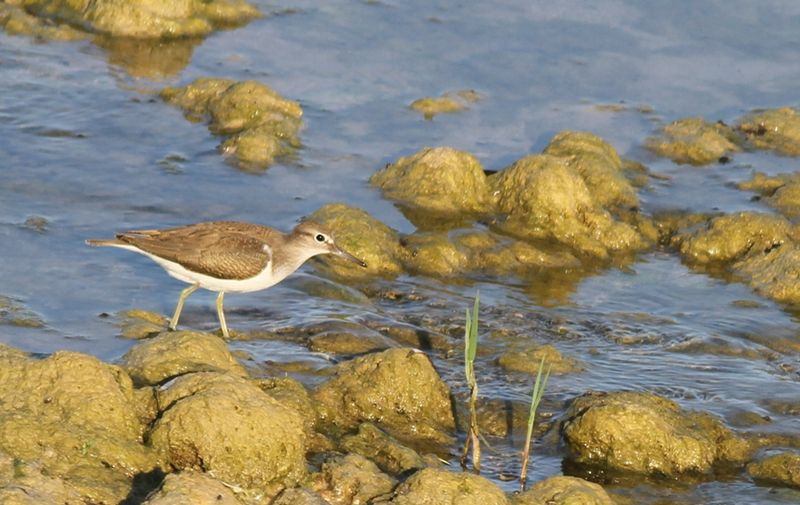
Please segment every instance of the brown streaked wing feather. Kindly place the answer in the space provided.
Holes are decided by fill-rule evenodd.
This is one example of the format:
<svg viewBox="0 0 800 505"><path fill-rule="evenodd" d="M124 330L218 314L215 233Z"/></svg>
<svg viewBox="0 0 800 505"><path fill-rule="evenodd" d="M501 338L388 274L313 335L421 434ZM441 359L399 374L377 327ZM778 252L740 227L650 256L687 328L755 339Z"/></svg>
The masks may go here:
<svg viewBox="0 0 800 505"><path fill-rule="evenodd" d="M244 223L217 222L193 225L165 230L147 230L118 234L119 239L149 253L180 264L189 270L217 278L234 279L245 279L260 273L271 259L271 250L264 251L265 241L241 232L251 225Z"/></svg>

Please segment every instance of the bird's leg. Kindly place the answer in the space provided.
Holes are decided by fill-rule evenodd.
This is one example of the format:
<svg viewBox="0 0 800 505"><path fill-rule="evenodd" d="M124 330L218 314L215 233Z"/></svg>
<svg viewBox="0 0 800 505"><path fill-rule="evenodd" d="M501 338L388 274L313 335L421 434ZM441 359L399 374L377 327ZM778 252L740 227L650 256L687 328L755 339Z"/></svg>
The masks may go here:
<svg viewBox="0 0 800 505"><path fill-rule="evenodd" d="M194 284L181 291L177 305L174 313L170 321L169 329L174 331L176 329L180 315L182 311L184 303L186 299L190 295L199 288L199 284Z"/></svg>
<svg viewBox="0 0 800 505"><path fill-rule="evenodd" d="M224 338L228 339L230 338L225 319L223 308L223 304L224 292L220 291L217 298L216 305L219 320Z"/></svg>

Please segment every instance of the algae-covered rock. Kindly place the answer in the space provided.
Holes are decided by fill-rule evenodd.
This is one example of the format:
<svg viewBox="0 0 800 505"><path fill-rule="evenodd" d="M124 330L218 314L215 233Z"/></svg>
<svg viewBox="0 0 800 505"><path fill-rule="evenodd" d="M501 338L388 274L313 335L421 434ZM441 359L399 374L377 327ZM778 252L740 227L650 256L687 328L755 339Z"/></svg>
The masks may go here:
<svg viewBox="0 0 800 505"><path fill-rule="evenodd" d="M366 211L340 203L332 203L324 206L310 215L308 219L327 226L333 231L338 245L367 263L366 269L335 258L321 258L315 263L324 265L326 269L337 275L348 278L367 278L377 275L391 277L399 275L403 270L401 260L405 253L400 243L400 236L396 231L369 215Z"/></svg>
<svg viewBox="0 0 800 505"><path fill-rule="evenodd" d="M676 403L650 393L632 392L590 393L573 400L565 416L561 431L575 463L641 474L675 477L685 473L708 473L716 462L741 462L746 456L746 444L710 415L682 411Z"/></svg>
<svg viewBox="0 0 800 505"><path fill-rule="evenodd" d="M497 227L510 234L528 240L538 239L555 240L582 254L604 258L612 251L636 250L647 245L642 237L631 225L613 220L609 212L596 203L584 180L576 170L568 165L564 158L548 155L531 155L520 160L489 178L500 211L509 215L508 219Z"/></svg>
<svg viewBox="0 0 800 505"><path fill-rule="evenodd" d="M634 188L624 175L623 163L615 149L607 142L595 135L587 132L563 131L554 136L542 153L563 158L568 166L573 167L584 180L595 202L603 207L633 207L638 206L639 201Z"/></svg>
<svg viewBox="0 0 800 505"><path fill-rule="evenodd" d="M791 156L800 156L800 116L795 109L786 107L751 113L740 120L736 127L746 135L749 142L757 148L773 150L780 154Z"/></svg>
<svg viewBox="0 0 800 505"><path fill-rule="evenodd" d="M305 475L305 439L302 418L297 412L273 399L254 384L238 376L208 372L200 372L181 376L158 392L159 404L165 407L149 436L151 445L167 454L170 464L177 469L200 469L211 472L219 479L247 488L257 487L277 491L279 487L296 485Z"/></svg>
<svg viewBox="0 0 800 505"><path fill-rule="evenodd" d="M407 237L404 244L409 253L404 264L410 272L437 277L450 277L461 273L470 268L470 256L467 251L450 241L447 233L440 232L432 233L417 233Z"/></svg>
<svg viewBox="0 0 800 505"><path fill-rule="evenodd" d="M246 81L236 82L225 79L201 78L183 87L178 88L166 87L161 92L162 99L183 109L190 120L198 120L209 117L209 130L218 135L231 135L220 145L223 152L235 157L242 168L264 168L273 163L276 158L289 155L300 147L299 132L302 125L302 109L297 102L284 98L267 86L257 81Z"/></svg>
<svg viewBox="0 0 800 505"><path fill-rule="evenodd" d="M353 355L366 353L385 349L397 346L390 339L382 335L375 333L365 334L359 334L348 332L329 331L317 334L313 336L309 339L309 349L315 352L321 352L335 354Z"/></svg>
<svg viewBox="0 0 800 505"><path fill-rule="evenodd" d="M0 26L10 35L25 35L47 40L64 41L75 41L89 38L89 34L63 23L55 23L50 20L41 18L26 12L22 6L7 2L0 4Z"/></svg>
<svg viewBox="0 0 800 505"><path fill-rule="evenodd" d="M360 423L357 434L344 437L341 442L341 447L348 452L362 455L377 464L380 469L390 474L397 475L409 470L422 468L426 466L424 459L414 450L404 445L371 423Z"/></svg>
<svg viewBox="0 0 800 505"><path fill-rule="evenodd" d="M164 331L167 325L167 321L166 317L158 313L139 309L131 309L117 313L117 318L119 322L122 337L130 339L141 339L155 335Z"/></svg>
<svg viewBox="0 0 800 505"><path fill-rule="evenodd" d="M449 92L437 97L426 97L415 100L408 106L412 109L423 114L426 120L431 120L436 114L458 112L467 109L469 104L476 102L481 98L479 94L473 90L463 90L455 92Z"/></svg>
<svg viewBox="0 0 800 505"><path fill-rule="evenodd" d="M366 503L374 497L388 493L392 490L396 480L381 472L375 464L362 456L355 454L349 454L344 456L335 456L326 460L322 465L320 473L315 476L314 488L330 505L348 505L356 503Z"/></svg>
<svg viewBox="0 0 800 505"><path fill-rule="evenodd" d="M131 380L120 367L105 364L92 357L73 352L58 352L43 360L36 360L3 346L0 352L0 450L15 458L25 461L39 460L46 475L61 478L80 493L85 500L97 502L119 502L130 492L132 477L136 474L150 472L160 467L161 460L158 455L141 444L145 413L140 410Z"/></svg>
<svg viewBox="0 0 800 505"><path fill-rule="evenodd" d="M203 39L198 37L174 39L170 40L133 38L108 36L95 36L92 41L105 51L108 62L111 66L123 68L127 74L133 77L159 81L180 74L191 60L196 47L203 43Z"/></svg>
<svg viewBox="0 0 800 505"><path fill-rule="evenodd" d="M370 183L383 191L384 196L406 206L441 214L484 213L492 209L486 177L479 161L469 153L445 147L425 148L412 155L400 158L374 174L370 179Z"/></svg>
<svg viewBox="0 0 800 505"><path fill-rule="evenodd" d="M465 472L453 472L445 470L426 468L417 472L396 488L390 499L374 501L375 504L410 505L507 505L509 502L502 490L484 477Z"/></svg>
<svg viewBox="0 0 800 505"><path fill-rule="evenodd" d="M513 497L512 505L614 505L614 502L602 486L577 477L563 476L555 476L535 483L532 488Z"/></svg>
<svg viewBox="0 0 800 505"><path fill-rule="evenodd" d="M675 238L680 252L685 261L698 264L725 263L739 260L746 256L762 255L783 244L791 241L791 224L783 217L751 212L743 212L735 214L719 216L710 220L704 227L684 233Z"/></svg>
<svg viewBox="0 0 800 505"><path fill-rule="evenodd" d="M661 137L652 137L646 140L646 147L657 155L669 158L679 164L704 165L715 162L723 156L741 150L736 142L736 135L730 127L720 122L714 123L709 123L698 117L691 117L672 122L661 129Z"/></svg>
<svg viewBox="0 0 800 505"><path fill-rule="evenodd" d="M315 435L315 429L317 418L317 414L315 406L309 392L303 384L296 380L290 377L272 377L263 379L256 380L255 384L268 395L282 405L289 407L301 415L306 436L310 439Z"/></svg>
<svg viewBox="0 0 800 505"><path fill-rule="evenodd" d="M330 503L317 493L309 489L299 488L290 488L281 492L271 504L272 505L330 505Z"/></svg>
<svg viewBox="0 0 800 505"><path fill-rule="evenodd" d="M31 463L0 453L0 503L11 505L85 505L85 501L79 492L62 479L44 474L39 463Z"/></svg>
<svg viewBox="0 0 800 505"><path fill-rule="evenodd" d="M756 292L761 295L776 301L796 306L800 306L800 250L796 244L789 244L766 251L762 254L750 255L733 265L732 270L741 278Z"/></svg>
<svg viewBox="0 0 800 505"><path fill-rule="evenodd" d="M545 369L550 369L551 373L560 374L570 373L580 371L581 367L576 359L565 356L552 345L541 345L518 351L512 350L504 351L497 359L497 364L506 370L526 373L534 375L538 373L539 367L543 358L545 361Z"/></svg>
<svg viewBox="0 0 800 505"><path fill-rule="evenodd" d="M150 495L143 505L242 505L231 489L219 480L206 473L190 471L168 474L159 489Z"/></svg>
<svg viewBox="0 0 800 505"><path fill-rule="evenodd" d="M757 483L763 483L769 485L776 485L796 488L800 489L800 454L796 453L785 452L767 457L759 461L751 463L747 465L747 471Z"/></svg>
<svg viewBox="0 0 800 505"><path fill-rule="evenodd" d="M181 0L166 2L159 0L107 0L100 2L88 0L24 0L23 5L28 12L44 18L50 19L76 27L91 33L134 38L175 38L207 35L217 28L245 23L259 16L259 11L244 0Z"/></svg>
<svg viewBox="0 0 800 505"><path fill-rule="evenodd" d="M761 201L775 208L782 214L790 218L796 218L800 216L800 172L794 172L790 174L781 174L776 176L770 177L765 174L760 172L756 172L751 179L738 184L737 187L740 189L757 192L762 196Z"/></svg>
<svg viewBox="0 0 800 505"><path fill-rule="evenodd" d="M338 430L354 429L363 422L371 422L403 441L423 444L428 443L446 445L451 443L455 425L448 388L439 376L425 354L411 349L392 349L354 359L336 366L333 378L319 386L313 397L318 403L318 410L321 424L329 429Z"/></svg>
<svg viewBox="0 0 800 505"><path fill-rule="evenodd" d="M231 354L224 340L212 334L189 331L180 331L176 332L164 332L155 337L141 342L129 350L122 359L123 366L137 385L154 385L176 376L192 372L205 371L227 372L241 376L247 376L246 371Z"/></svg>

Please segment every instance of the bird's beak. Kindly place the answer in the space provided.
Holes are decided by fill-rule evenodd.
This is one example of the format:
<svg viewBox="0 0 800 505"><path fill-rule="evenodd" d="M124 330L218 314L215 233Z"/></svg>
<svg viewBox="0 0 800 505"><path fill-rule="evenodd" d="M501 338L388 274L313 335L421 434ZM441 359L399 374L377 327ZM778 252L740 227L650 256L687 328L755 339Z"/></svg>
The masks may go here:
<svg viewBox="0 0 800 505"><path fill-rule="evenodd" d="M367 264L363 261L354 256L346 251L335 245L334 245L330 253L340 257L341 257L349 261L357 264L362 267L366 268Z"/></svg>

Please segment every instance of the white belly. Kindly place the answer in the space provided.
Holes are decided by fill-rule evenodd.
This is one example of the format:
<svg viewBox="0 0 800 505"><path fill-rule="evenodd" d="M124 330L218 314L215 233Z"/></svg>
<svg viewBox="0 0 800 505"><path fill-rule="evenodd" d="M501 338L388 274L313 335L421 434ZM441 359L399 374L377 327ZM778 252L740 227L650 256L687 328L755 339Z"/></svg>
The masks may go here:
<svg viewBox="0 0 800 505"><path fill-rule="evenodd" d="M217 292L251 292L266 289L283 280L288 274L273 275L272 262L271 259L262 271L253 277L242 279L221 279L188 270L179 264L164 259L141 250L135 247L126 245L114 245L117 247L139 253L148 257L165 269L170 276L187 283L196 284L205 289Z"/></svg>

